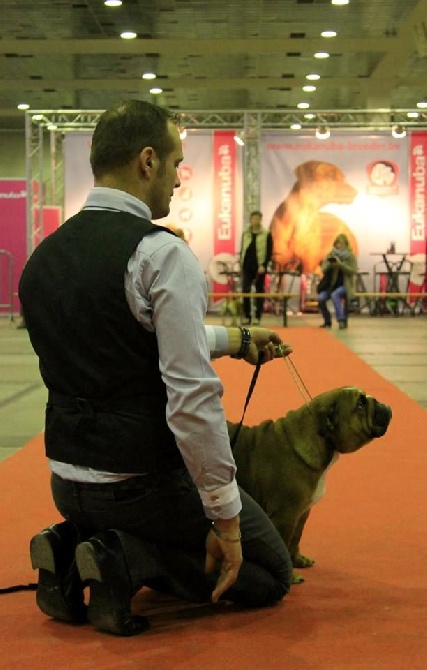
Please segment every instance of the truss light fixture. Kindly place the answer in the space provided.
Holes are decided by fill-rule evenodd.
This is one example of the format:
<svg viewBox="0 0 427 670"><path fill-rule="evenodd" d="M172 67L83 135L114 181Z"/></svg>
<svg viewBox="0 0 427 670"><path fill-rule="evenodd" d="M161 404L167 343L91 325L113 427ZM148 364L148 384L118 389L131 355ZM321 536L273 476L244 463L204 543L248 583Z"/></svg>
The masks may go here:
<svg viewBox="0 0 427 670"><path fill-rule="evenodd" d="M185 127L181 127L179 130L180 138L182 140L186 139L187 135L187 131Z"/></svg>
<svg viewBox="0 0 427 670"><path fill-rule="evenodd" d="M156 74L151 72L147 72L142 74L142 78L145 80L152 80L156 78Z"/></svg>
<svg viewBox="0 0 427 670"><path fill-rule="evenodd" d="M320 59L326 59L330 57L330 54L327 52L316 52L314 55L315 58Z"/></svg>
<svg viewBox="0 0 427 670"><path fill-rule="evenodd" d="M325 38L332 38L337 36L337 35L336 31L328 30L321 32L321 36Z"/></svg>
<svg viewBox="0 0 427 670"><path fill-rule="evenodd" d="M418 118L419 116L419 112L414 111L412 112L408 112L407 115L408 118Z"/></svg>
<svg viewBox="0 0 427 670"><path fill-rule="evenodd" d="M30 107L30 105L26 103L21 103L17 105L17 108L20 110L28 110Z"/></svg>
<svg viewBox="0 0 427 670"><path fill-rule="evenodd" d="M122 5L122 0L104 0L104 5L106 5L108 7L118 7Z"/></svg>
<svg viewBox="0 0 427 670"><path fill-rule="evenodd" d="M310 81L316 81L320 79L320 75L315 73L311 73L311 74L306 75L306 79Z"/></svg>
<svg viewBox="0 0 427 670"><path fill-rule="evenodd" d="M420 109L427 109L427 101L421 101L417 103L417 107Z"/></svg>
<svg viewBox="0 0 427 670"><path fill-rule="evenodd" d="M32 120L36 122L44 120L42 119L45 117L41 114L35 114L32 116Z"/></svg>
<svg viewBox="0 0 427 670"><path fill-rule="evenodd" d="M349 4L350 0L331 0L331 4L334 5L339 6L343 6Z"/></svg>
<svg viewBox="0 0 427 670"><path fill-rule="evenodd" d="M330 136L330 129L326 126L321 126L317 128L316 129L315 134L317 139L322 140L328 139Z"/></svg>
<svg viewBox="0 0 427 670"><path fill-rule="evenodd" d="M299 123L293 123L290 125L290 129L293 130L300 130L302 129L302 125Z"/></svg>
<svg viewBox="0 0 427 670"><path fill-rule="evenodd" d="M47 126L47 129L51 131L53 131L57 130L57 125L53 123L49 123Z"/></svg>
<svg viewBox="0 0 427 670"><path fill-rule="evenodd" d="M241 132L235 133L234 137L234 141L240 146L244 146L245 142L244 141L244 131L239 131Z"/></svg>
<svg viewBox="0 0 427 670"><path fill-rule="evenodd" d="M306 85L301 89L305 92L314 92L316 90L316 86L312 85Z"/></svg>
<svg viewBox="0 0 427 670"><path fill-rule="evenodd" d="M311 113L307 113L303 115L306 120L313 120L315 118L315 114Z"/></svg>
<svg viewBox="0 0 427 670"><path fill-rule="evenodd" d="M400 139L405 137L406 135L406 130L402 125L398 124L392 126L391 135L396 139Z"/></svg>
<svg viewBox="0 0 427 670"><path fill-rule="evenodd" d="M159 87L153 87L149 89L149 92L154 95L158 95L162 93L163 91L163 89Z"/></svg>
<svg viewBox="0 0 427 670"><path fill-rule="evenodd" d="M307 102L301 102L297 104L297 108L302 109L308 109L310 106L311 105Z"/></svg>
<svg viewBox="0 0 427 670"><path fill-rule="evenodd" d="M122 31L124 32L120 33L120 37L123 39L129 40L134 39L137 37L137 33L136 33L132 31Z"/></svg>

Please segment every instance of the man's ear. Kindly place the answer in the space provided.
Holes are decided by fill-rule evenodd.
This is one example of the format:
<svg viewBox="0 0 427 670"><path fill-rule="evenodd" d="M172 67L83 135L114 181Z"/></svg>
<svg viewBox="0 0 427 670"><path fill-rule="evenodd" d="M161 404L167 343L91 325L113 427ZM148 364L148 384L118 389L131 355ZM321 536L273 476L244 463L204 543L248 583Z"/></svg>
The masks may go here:
<svg viewBox="0 0 427 670"><path fill-rule="evenodd" d="M140 163L141 169L145 177L149 177L153 166L153 149L149 147L145 147L140 154Z"/></svg>

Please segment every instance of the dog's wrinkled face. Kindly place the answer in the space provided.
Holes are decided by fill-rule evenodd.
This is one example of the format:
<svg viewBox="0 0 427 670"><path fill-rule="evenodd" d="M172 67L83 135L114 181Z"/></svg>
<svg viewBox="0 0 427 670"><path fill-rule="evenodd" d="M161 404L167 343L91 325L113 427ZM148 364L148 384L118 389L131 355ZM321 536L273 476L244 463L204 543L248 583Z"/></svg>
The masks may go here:
<svg viewBox="0 0 427 670"><path fill-rule="evenodd" d="M322 394L314 399L313 403L319 403L318 411L321 417L319 425L319 433L338 451L342 453L349 453L357 450L374 439L382 436L386 433L392 416L392 412L390 407L380 402L357 387L345 387Z"/></svg>

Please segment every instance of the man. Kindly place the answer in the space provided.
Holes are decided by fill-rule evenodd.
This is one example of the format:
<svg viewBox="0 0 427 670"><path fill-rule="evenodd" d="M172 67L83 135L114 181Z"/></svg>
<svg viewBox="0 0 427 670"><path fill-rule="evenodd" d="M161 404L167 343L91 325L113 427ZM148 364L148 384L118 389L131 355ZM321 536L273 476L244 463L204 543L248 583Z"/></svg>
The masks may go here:
<svg viewBox="0 0 427 670"><path fill-rule="evenodd" d="M133 635L148 627L144 617L131 616L131 598L144 584L191 600L216 602L222 596L244 605L267 606L281 599L290 588L291 566L286 548L264 513L236 484L235 471L221 398L223 388L208 359L227 353L255 364L261 351L267 361L275 356L275 347L281 345L285 356L291 351L272 330L204 327L207 299L205 275L188 245L168 230L150 222L167 215L174 189L179 187L178 167L183 159L178 127L168 111L145 102L132 100L104 112L92 136L91 163L95 183L82 210L39 245L30 258L21 277L19 292L31 342L39 358L41 375L48 390L45 433L46 452L52 472L51 488L55 504L66 522L49 527L31 539L30 552L33 567L39 569L37 603L45 614L70 622L89 621L102 630L121 635ZM89 607L83 603L83 582L90 586Z"/></svg>
<svg viewBox="0 0 427 670"><path fill-rule="evenodd" d="M262 213L259 211L253 211L250 215L249 226L243 231L241 243L240 260L242 272L242 293L250 293L254 283L256 293L264 293L265 289L265 278L268 264L272 257L273 245L271 233L262 227ZM258 296L255 300L255 316L254 325L259 325L262 315L264 303L264 298ZM244 325L251 325L251 299L247 297L243 299L243 309L245 318Z"/></svg>

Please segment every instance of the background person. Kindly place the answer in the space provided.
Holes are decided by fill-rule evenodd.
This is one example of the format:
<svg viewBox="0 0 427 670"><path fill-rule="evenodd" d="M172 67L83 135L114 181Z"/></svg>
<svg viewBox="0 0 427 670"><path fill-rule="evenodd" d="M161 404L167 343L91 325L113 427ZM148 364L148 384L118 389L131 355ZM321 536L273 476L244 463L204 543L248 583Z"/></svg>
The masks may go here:
<svg viewBox="0 0 427 670"><path fill-rule="evenodd" d="M345 234L340 234L334 239L333 247L328 255L321 265L323 276L318 285L318 306L324 320L321 328L330 328L332 325L332 318L326 302L331 299L334 306L335 316L340 329L347 329L347 315L344 303L344 299L348 302L354 296L354 279L357 269L357 260L350 248L348 239Z"/></svg>
<svg viewBox="0 0 427 670"><path fill-rule="evenodd" d="M145 618L131 616L130 598L145 584L191 600L217 600L222 596L244 605L267 606L279 601L290 588L292 569L288 553L278 533L257 504L238 487L221 397L224 389L210 362L210 357L228 353L255 365L260 351L271 361L281 340L277 333L264 329L204 327L208 293L204 273L189 246L170 231L150 222L168 215L173 190L179 186L178 167L183 159L182 146L175 120L166 109L132 99L103 113L94 132L90 154L95 183L82 210L43 241L31 255L21 276L19 293L31 341L39 360L41 374L48 391L45 426L46 452L52 472L51 487L55 505L66 521L46 529L32 538L30 549L33 568L39 568L37 602L43 612L60 620L80 622L88 618L95 626L112 633L130 636L147 628ZM89 609L83 602L83 581L90 585ZM292 350L284 345L284 356Z"/></svg>
<svg viewBox="0 0 427 670"><path fill-rule="evenodd" d="M268 264L272 258L273 244L271 233L262 227L262 213L259 211L254 211L250 214L249 225L243 232L241 242L240 260L242 275L242 293L250 293L254 283L256 293L263 293L265 290L265 278ZM251 325L251 298L247 297L243 299L244 325ZM259 297L255 299L255 316L254 325L259 324L262 316L264 302L264 298Z"/></svg>

